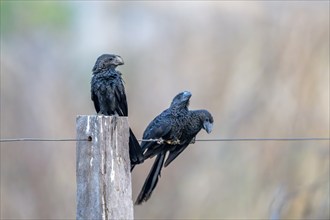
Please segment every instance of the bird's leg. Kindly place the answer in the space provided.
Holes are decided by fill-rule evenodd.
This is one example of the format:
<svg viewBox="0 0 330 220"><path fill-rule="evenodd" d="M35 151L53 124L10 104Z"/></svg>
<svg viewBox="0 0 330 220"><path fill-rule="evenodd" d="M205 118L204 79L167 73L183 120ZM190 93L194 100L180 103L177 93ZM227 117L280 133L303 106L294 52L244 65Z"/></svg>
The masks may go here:
<svg viewBox="0 0 330 220"><path fill-rule="evenodd" d="M180 140L179 139L171 140L164 140L163 138L159 138L157 141L157 145L158 143L160 145L165 143L169 145L176 145L180 144Z"/></svg>
<svg viewBox="0 0 330 220"><path fill-rule="evenodd" d="M196 140L196 137L192 137L194 138L190 141L190 144L194 144Z"/></svg>
<svg viewBox="0 0 330 220"><path fill-rule="evenodd" d="M160 138L157 140L157 144L162 144L166 141L164 139Z"/></svg>
<svg viewBox="0 0 330 220"><path fill-rule="evenodd" d="M171 142L173 143L171 144L175 145L180 144L180 140L178 139L175 140Z"/></svg>
<svg viewBox="0 0 330 220"><path fill-rule="evenodd" d="M180 140L178 139L174 140L166 140L165 142L170 145L176 145L180 144Z"/></svg>

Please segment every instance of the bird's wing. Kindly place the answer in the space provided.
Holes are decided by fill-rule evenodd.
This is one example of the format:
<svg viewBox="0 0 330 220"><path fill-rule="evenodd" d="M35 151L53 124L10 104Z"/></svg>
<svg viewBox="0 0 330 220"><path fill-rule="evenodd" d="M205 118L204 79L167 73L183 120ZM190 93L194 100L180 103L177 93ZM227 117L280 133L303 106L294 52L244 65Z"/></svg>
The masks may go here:
<svg viewBox="0 0 330 220"><path fill-rule="evenodd" d="M168 135L171 131L172 126L171 125L171 121L166 113L163 112L163 113L156 117L148 126L144 132L143 137L143 139L155 139L164 138L168 136ZM143 151L150 148L150 151L152 147L153 148L157 147L157 142L152 142L142 141L141 146Z"/></svg>
<svg viewBox="0 0 330 220"><path fill-rule="evenodd" d="M94 91L92 90L91 94L91 98L94 104L95 109L97 113L100 111L100 107L98 98Z"/></svg>
<svg viewBox="0 0 330 220"><path fill-rule="evenodd" d="M143 137L143 139L152 139L164 137L170 132L172 126L171 117L168 111L166 110L159 115L152 121L150 123L144 132Z"/></svg>
<svg viewBox="0 0 330 220"><path fill-rule="evenodd" d="M189 144L191 142L186 142L186 143L181 145L177 145L170 150L169 153L169 154L165 162L164 167L167 167L178 155L184 151Z"/></svg>
<svg viewBox="0 0 330 220"><path fill-rule="evenodd" d="M131 164L131 170L133 170L134 166L143 162L144 160L144 158L142 150L140 145L130 127L129 130L130 134L129 139L129 152Z"/></svg>
<svg viewBox="0 0 330 220"><path fill-rule="evenodd" d="M127 100L125 91L123 83L121 79L119 79L116 83L117 85L114 91L115 98L118 104L117 108L117 112L119 115L120 116L128 116L128 111Z"/></svg>
<svg viewBox="0 0 330 220"><path fill-rule="evenodd" d="M163 151L164 151L164 148L166 152L166 148L172 147L166 144L151 143L144 153L144 160L149 159L147 158L151 158Z"/></svg>

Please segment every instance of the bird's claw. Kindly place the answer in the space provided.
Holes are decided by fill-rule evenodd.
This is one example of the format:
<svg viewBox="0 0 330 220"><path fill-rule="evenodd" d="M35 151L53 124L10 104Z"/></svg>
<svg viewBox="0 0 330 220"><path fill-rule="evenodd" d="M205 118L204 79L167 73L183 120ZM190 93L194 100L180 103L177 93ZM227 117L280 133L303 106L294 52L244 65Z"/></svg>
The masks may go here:
<svg viewBox="0 0 330 220"><path fill-rule="evenodd" d="M190 142L190 144L195 144L196 140L196 137L194 137Z"/></svg>
<svg viewBox="0 0 330 220"><path fill-rule="evenodd" d="M170 145L176 145L180 144L180 140L176 139L177 140L167 140L166 143Z"/></svg>
<svg viewBox="0 0 330 220"><path fill-rule="evenodd" d="M160 138L157 140L157 144L159 144L159 145L164 143L166 141L164 139Z"/></svg>
<svg viewBox="0 0 330 220"><path fill-rule="evenodd" d="M176 145L180 144L180 140L176 139L177 140L165 140L161 138L159 138L157 142L157 144L164 144L165 143L169 145Z"/></svg>

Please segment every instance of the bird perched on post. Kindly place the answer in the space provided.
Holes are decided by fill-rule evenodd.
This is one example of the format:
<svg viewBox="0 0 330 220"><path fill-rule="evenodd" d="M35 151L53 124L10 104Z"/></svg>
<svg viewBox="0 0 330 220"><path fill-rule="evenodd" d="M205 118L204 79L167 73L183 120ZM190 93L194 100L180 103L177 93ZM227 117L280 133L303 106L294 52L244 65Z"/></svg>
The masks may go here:
<svg viewBox="0 0 330 220"><path fill-rule="evenodd" d="M98 114L109 115L128 116L128 109L126 95L123 80L120 72L116 70L116 67L125 64L123 60L120 56L112 54L104 54L97 58L95 65L92 70L93 74L91 81L91 98L94 104L95 109ZM129 137L129 150L131 165L133 166L136 164L142 163L144 159L141 147L131 129L129 129L130 136Z"/></svg>
<svg viewBox="0 0 330 220"><path fill-rule="evenodd" d="M141 190L135 203L137 205L141 204L149 199L153 190L156 186L161 173L161 168L169 165L190 143L194 141L196 136L201 129L205 129L208 134L212 131L213 121L212 115L206 110L195 110L191 111L188 109L191 93L187 91L184 91L175 96L169 108L165 110L150 123L144 132L143 136L143 140L152 139L157 139L160 141L144 141L140 144L144 153L144 159L156 157L155 161ZM165 161L165 159L167 152L168 155Z"/></svg>

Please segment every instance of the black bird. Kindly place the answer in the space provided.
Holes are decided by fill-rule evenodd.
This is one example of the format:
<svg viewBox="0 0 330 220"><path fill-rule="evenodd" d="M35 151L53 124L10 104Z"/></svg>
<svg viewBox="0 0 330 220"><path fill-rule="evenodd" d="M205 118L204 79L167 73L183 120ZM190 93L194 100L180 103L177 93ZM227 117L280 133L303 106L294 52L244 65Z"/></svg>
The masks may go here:
<svg viewBox="0 0 330 220"><path fill-rule="evenodd" d="M159 142L145 141L141 142L141 146L144 152L144 159L151 158L157 155L156 159L141 190L135 203L137 205L141 204L149 199L153 190L156 186L161 173L162 166L166 167L192 142L194 142L195 137L199 131L203 128L209 133L212 131L213 121L212 115L206 110L198 110L190 111L188 110L189 102L191 96L190 92L184 91L175 96L169 108L165 110L150 123L144 132L143 137L144 140L149 139L159 139ZM165 162L165 159L167 152L169 153Z"/></svg>
<svg viewBox="0 0 330 220"><path fill-rule="evenodd" d="M91 81L91 98L94 104L95 109L98 114L109 115L128 116L128 109L126 95L123 80L120 72L116 70L116 67L125 64L123 60L120 56L112 54L104 54L97 58L95 65L92 70L93 74ZM142 163L144 159L142 150L136 138L131 129L129 129L130 134L129 139L129 150L131 165L132 167L136 164Z"/></svg>

